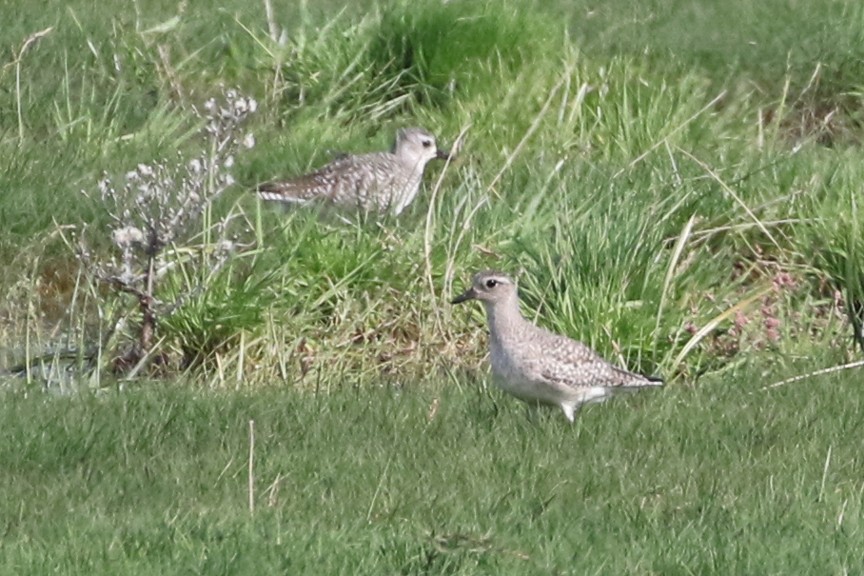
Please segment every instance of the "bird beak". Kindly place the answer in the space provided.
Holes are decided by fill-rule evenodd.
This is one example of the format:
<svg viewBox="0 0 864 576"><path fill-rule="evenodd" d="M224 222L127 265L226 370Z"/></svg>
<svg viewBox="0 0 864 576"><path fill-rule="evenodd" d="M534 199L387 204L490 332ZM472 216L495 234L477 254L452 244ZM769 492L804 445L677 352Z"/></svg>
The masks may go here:
<svg viewBox="0 0 864 576"><path fill-rule="evenodd" d="M467 290L463 293L452 300L450 304L457 304L476 298L476 293L473 287Z"/></svg>
<svg viewBox="0 0 864 576"><path fill-rule="evenodd" d="M447 160L451 159L451 155L450 151L444 150L439 148L436 152L436 158L439 159L443 160Z"/></svg>

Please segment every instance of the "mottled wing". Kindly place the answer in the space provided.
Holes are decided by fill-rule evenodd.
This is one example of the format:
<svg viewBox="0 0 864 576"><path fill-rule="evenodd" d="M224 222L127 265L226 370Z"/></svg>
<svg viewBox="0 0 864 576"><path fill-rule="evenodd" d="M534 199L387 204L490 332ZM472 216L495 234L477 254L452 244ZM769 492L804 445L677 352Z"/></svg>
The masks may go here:
<svg viewBox="0 0 864 576"><path fill-rule="evenodd" d="M350 188L357 165L357 157L350 155L342 155L320 169L314 172L294 178L263 183L258 186L258 194L262 199L289 203L302 204L317 200L329 199L334 201L336 196L340 196L340 191L346 187Z"/></svg>
<svg viewBox="0 0 864 576"><path fill-rule="evenodd" d="M563 390L600 387L607 388L626 388L656 385L656 383L644 377L613 366L584 344L566 337L546 332L554 338L548 339L541 361L535 362L533 372L544 380L547 384L556 386Z"/></svg>

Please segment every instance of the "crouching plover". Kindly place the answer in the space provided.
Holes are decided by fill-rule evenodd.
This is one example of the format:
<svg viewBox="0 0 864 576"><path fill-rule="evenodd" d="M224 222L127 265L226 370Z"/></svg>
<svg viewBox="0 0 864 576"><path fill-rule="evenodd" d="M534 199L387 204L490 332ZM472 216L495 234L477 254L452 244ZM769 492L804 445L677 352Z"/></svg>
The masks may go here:
<svg viewBox="0 0 864 576"><path fill-rule="evenodd" d="M431 159L450 159L450 153L437 147L434 136L422 128L404 128L397 132L395 142L390 151L353 155L345 153L315 172L291 179L269 182L258 185L257 192L260 199L300 205L315 202L328 203L344 209L354 209L363 212L391 213L397 216L412 202L418 193L425 167Z"/></svg>

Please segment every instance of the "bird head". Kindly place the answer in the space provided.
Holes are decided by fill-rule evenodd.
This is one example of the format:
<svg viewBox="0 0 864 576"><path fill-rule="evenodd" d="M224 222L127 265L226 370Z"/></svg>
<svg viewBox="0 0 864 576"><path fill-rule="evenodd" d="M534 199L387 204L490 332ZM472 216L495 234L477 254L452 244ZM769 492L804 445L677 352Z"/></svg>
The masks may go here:
<svg viewBox="0 0 864 576"><path fill-rule="evenodd" d="M435 137L425 129L419 128L404 128L397 131L396 140L392 152L400 158L412 165L424 166L429 161L435 159L450 159L450 153L437 147Z"/></svg>
<svg viewBox="0 0 864 576"><path fill-rule="evenodd" d="M483 271L474 275L471 286L464 292L451 301L452 304L458 304L470 300L475 299L485 303L493 304L503 301L508 300L515 297L517 293L516 284L509 276L500 272L492 271Z"/></svg>

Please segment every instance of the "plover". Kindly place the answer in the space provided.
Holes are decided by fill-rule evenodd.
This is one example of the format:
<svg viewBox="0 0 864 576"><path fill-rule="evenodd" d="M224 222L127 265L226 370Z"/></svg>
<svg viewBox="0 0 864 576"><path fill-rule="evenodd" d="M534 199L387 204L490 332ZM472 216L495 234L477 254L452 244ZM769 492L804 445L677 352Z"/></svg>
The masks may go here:
<svg viewBox="0 0 864 576"><path fill-rule="evenodd" d="M260 199L301 205L320 201L346 209L354 209L364 212L391 213L397 216L413 201L418 192L426 164L433 159L449 159L450 153L437 147L434 136L423 128L405 128L397 131L394 145L390 151L353 155L344 153L317 171L296 178L260 184L257 189Z"/></svg>
<svg viewBox="0 0 864 576"><path fill-rule="evenodd" d="M506 392L529 404L559 406L569 421L573 422L575 413L581 404L602 401L617 391L662 386L662 380L638 375L612 365L582 343L536 326L524 318L520 311L516 285L508 275L492 271L486 271L475 274L471 287L452 301L454 305L473 299L480 300L485 307L490 331L491 364L496 384Z"/></svg>

